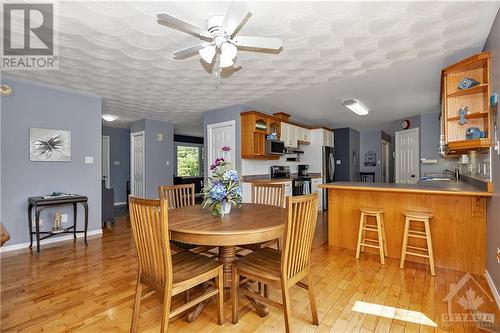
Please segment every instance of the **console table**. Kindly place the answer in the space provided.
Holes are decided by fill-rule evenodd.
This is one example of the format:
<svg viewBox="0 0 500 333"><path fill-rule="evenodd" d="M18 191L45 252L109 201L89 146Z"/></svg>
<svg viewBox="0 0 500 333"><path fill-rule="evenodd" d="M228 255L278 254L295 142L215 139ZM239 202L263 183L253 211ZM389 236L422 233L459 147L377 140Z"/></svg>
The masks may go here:
<svg viewBox="0 0 500 333"><path fill-rule="evenodd" d="M30 241L30 248L32 247L34 234L36 236L37 248L36 256L40 254L40 240L45 239L57 234L66 233L73 233L75 241L77 237L77 233L84 233L84 237L85 245L87 245L88 215L88 199L86 196L78 195L66 195L68 196L50 197L30 197L28 200L29 206L28 206ZM73 213L74 217L72 226L62 229L62 231L54 232L50 231L46 232L40 230L39 220L41 211L48 207L62 206L71 204L73 207ZM85 215L84 230L76 230L77 218L77 204L79 203L83 205ZM34 207L35 209L35 231L33 231L33 221L32 212ZM40 239L40 234L46 235Z"/></svg>

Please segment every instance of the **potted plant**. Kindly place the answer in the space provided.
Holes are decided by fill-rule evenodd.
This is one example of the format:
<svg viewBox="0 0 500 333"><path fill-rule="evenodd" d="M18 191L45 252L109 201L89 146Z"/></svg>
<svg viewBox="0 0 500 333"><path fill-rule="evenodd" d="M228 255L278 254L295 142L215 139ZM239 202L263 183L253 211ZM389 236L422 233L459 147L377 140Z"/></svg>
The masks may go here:
<svg viewBox="0 0 500 333"><path fill-rule="evenodd" d="M219 157L211 164L210 168L212 171L212 177L209 177L203 187L202 191L204 200L203 201L203 208L210 207L212 210L212 214L223 217L229 213L233 205L240 205L242 198L241 186L238 173L231 165L230 163L225 160L225 156L230 150L230 146L224 146L222 149L224 157Z"/></svg>

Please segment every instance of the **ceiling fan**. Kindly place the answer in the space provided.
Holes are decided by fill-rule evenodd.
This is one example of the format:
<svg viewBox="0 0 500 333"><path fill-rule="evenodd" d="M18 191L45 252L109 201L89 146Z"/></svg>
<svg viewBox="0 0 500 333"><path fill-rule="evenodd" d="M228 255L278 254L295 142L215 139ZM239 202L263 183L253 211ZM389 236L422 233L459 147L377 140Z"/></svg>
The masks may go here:
<svg viewBox="0 0 500 333"><path fill-rule="evenodd" d="M209 64L213 63L217 53L220 53L219 62L219 68L226 68L234 65L238 50L238 47L255 51L264 50L271 50L278 51L282 46L282 40L278 38L247 36L235 36L239 27L245 22L247 18L251 15L249 5L245 2L238 2L234 1L231 5L225 15L216 15L208 17L204 28L199 27L181 19L166 13L157 14L158 23L167 26L195 35L205 41L174 53L175 58L180 59L185 59L198 53L203 60Z"/></svg>

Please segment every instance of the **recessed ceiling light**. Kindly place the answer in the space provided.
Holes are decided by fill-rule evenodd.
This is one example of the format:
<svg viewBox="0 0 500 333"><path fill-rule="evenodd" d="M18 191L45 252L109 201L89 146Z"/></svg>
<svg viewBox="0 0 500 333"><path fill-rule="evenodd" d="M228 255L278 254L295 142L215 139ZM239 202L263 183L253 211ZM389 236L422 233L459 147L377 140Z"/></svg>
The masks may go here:
<svg viewBox="0 0 500 333"><path fill-rule="evenodd" d="M105 121L111 122L116 120L117 118L117 116L108 114L103 114L102 117Z"/></svg>
<svg viewBox="0 0 500 333"><path fill-rule="evenodd" d="M358 100L354 99L350 99L343 102L343 105L358 115L363 116L365 116L369 114L369 109L363 104Z"/></svg>

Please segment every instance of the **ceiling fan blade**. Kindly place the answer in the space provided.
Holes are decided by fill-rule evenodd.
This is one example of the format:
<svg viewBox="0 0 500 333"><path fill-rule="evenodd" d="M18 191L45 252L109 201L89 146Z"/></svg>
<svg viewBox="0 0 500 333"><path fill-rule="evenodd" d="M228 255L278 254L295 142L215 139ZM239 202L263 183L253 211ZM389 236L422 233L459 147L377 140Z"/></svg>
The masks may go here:
<svg viewBox="0 0 500 333"><path fill-rule="evenodd" d="M157 14L158 23L169 27L173 27L188 33L193 34L197 36L201 36L210 38L211 36L209 32L201 28L181 19L166 13Z"/></svg>
<svg viewBox="0 0 500 333"><path fill-rule="evenodd" d="M223 22L223 26L225 31L228 35L232 36L237 29L250 13L250 8L247 2L233 1L231 5L225 15Z"/></svg>
<svg viewBox="0 0 500 333"><path fill-rule="evenodd" d="M239 47L257 48L264 49L268 49L279 50L282 46L282 40L279 38L262 37L244 36L238 36L233 39L234 44Z"/></svg>
<svg viewBox="0 0 500 333"><path fill-rule="evenodd" d="M205 43L200 43L184 49L176 52L175 51L174 55L176 59L184 59L194 55L198 53L198 51L206 46L210 45L210 43L203 42Z"/></svg>

